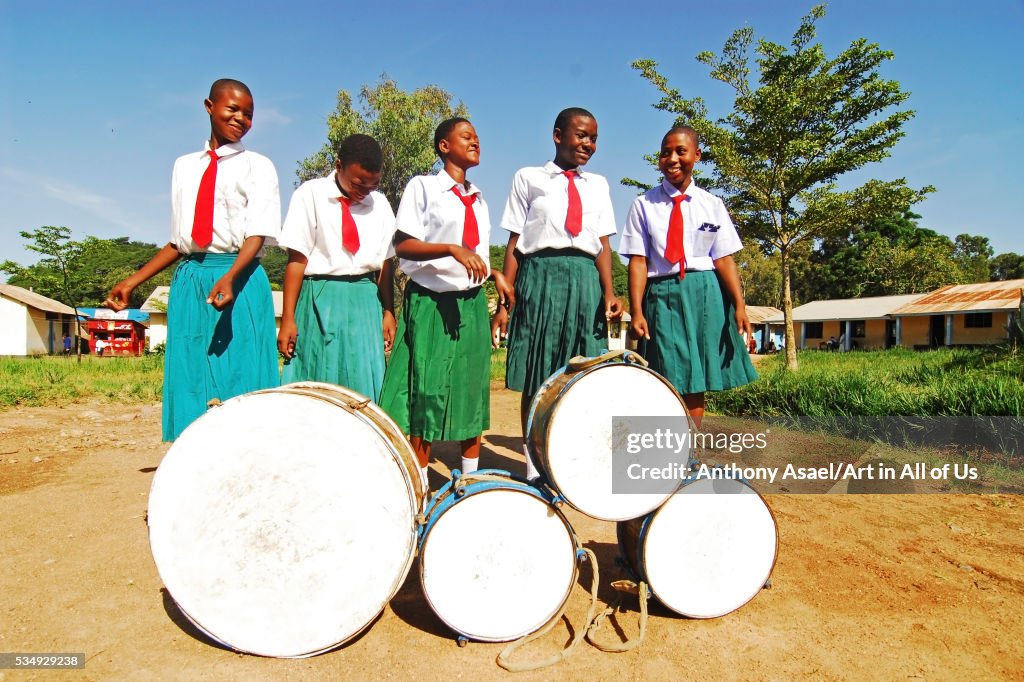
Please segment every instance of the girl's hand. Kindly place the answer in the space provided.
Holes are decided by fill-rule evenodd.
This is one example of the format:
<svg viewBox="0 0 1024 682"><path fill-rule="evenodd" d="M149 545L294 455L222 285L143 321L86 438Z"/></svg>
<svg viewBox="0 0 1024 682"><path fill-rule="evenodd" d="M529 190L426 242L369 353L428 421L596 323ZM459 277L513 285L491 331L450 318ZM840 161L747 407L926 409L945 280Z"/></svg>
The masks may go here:
<svg viewBox="0 0 1024 682"><path fill-rule="evenodd" d="M498 307L508 310L514 306L514 289L508 284L507 280L502 273L492 269L492 276L494 280L498 296Z"/></svg>
<svg viewBox="0 0 1024 682"><path fill-rule="evenodd" d="M509 320L508 310L499 303L498 308L492 320L491 327L491 335L492 347L496 349L500 347L501 340L507 333L508 320Z"/></svg>
<svg viewBox="0 0 1024 682"><path fill-rule="evenodd" d="M736 307L735 318L738 330L741 335L746 334L749 339L754 333L744 306Z"/></svg>
<svg viewBox="0 0 1024 682"><path fill-rule="evenodd" d="M120 282L113 287L103 305L106 307L116 311L120 311L129 307L131 295L133 291L134 287L130 285L127 279Z"/></svg>
<svg viewBox="0 0 1024 682"><path fill-rule="evenodd" d="M612 295L610 296L605 296L604 301L605 306L606 318L612 320L617 320L621 318L624 310L622 303L616 296Z"/></svg>
<svg viewBox="0 0 1024 682"><path fill-rule="evenodd" d="M215 283L208 296L206 302L218 310L222 310L232 303L234 299L233 288L233 278L225 275Z"/></svg>
<svg viewBox="0 0 1024 682"><path fill-rule="evenodd" d="M383 314L382 323L382 331L384 343L384 348L385 352L390 352L392 348L396 333L397 324L393 313L389 310L385 310Z"/></svg>
<svg viewBox="0 0 1024 682"><path fill-rule="evenodd" d="M297 326L293 318L283 318L281 324L277 339L278 350L286 359L290 359L294 356L297 337Z"/></svg>
<svg viewBox="0 0 1024 682"><path fill-rule="evenodd" d="M632 316L630 324L630 331L634 338L649 340L650 338L649 330L647 322L642 313L638 312Z"/></svg>
<svg viewBox="0 0 1024 682"><path fill-rule="evenodd" d="M475 284L479 284L486 280L491 273L491 269L476 252L460 245L452 245L452 257L465 267L470 280Z"/></svg>

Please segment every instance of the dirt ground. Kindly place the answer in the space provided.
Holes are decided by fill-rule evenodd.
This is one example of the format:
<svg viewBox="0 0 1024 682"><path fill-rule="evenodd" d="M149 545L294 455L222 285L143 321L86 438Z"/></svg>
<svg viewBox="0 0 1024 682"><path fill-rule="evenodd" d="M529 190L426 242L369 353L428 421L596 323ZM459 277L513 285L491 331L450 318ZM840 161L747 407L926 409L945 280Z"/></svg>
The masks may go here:
<svg viewBox="0 0 1024 682"><path fill-rule="evenodd" d="M96 403L60 408L23 408L0 414L0 652L86 652L84 671L0 671L0 679L418 679L429 678L588 679L1024 679L1024 499L1009 495L768 495L781 539L772 585L735 613L713 620L687 620L653 603L646 641L635 651L609 655L584 642L569 659L542 672L510 675L493 662L504 645L473 643L461 649L426 604L415 567L398 595L366 632L340 649L306 660L274 660L230 652L206 640L188 624L165 593L150 554L144 518L152 476L168 446L160 442L160 405L115 406ZM492 392L492 429L485 438L484 464L519 471L518 395L497 389ZM609 581L620 578L614 525L567 511L581 542L597 553L602 576L601 600L613 600ZM565 623L523 653L526 658L548 654L567 642L570 631ZM435 490L459 457L455 449L438 447L431 483ZM583 590L574 591L566 615L578 629L589 604ZM617 621L628 635L636 632L636 601Z"/></svg>

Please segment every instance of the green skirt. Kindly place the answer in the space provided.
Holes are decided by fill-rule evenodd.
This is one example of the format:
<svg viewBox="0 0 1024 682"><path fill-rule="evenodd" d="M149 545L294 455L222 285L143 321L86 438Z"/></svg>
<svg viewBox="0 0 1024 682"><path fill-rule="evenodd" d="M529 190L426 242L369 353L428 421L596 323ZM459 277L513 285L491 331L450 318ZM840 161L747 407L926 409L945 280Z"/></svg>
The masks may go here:
<svg viewBox="0 0 1024 682"><path fill-rule="evenodd" d="M235 301L221 312L206 302L209 292L236 260L237 254L199 254L189 255L176 269L171 283L167 312L167 330L163 392L163 441L173 441L190 424L207 410L209 401L215 398L222 402L242 394L279 385L274 309L269 281L262 267L255 261L237 276L234 283Z"/></svg>
<svg viewBox="0 0 1024 682"><path fill-rule="evenodd" d="M480 436L489 426L490 329L486 297L481 287L465 292L434 292L409 281L405 290L404 304L394 346L384 377L380 405L408 435L431 442L439 440L464 440Z"/></svg>
<svg viewBox="0 0 1024 682"><path fill-rule="evenodd" d="M357 277L335 278L308 278L303 281L296 307L295 315L298 331L294 356L284 365L281 382L318 381L340 385L379 401L385 366L382 330L382 308L378 296L378 288L373 273Z"/></svg>
<svg viewBox="0 0 1024 682"><path fill-rule="evenodd" d="M728 389L748 384L758 378L735 324L735 308L723 295L716 273L712 271L687 273L684 279L672 276L649 280L644 294L643 309L651 337L650 341L640 340L638 351L650 364L650 368L662 375L683 395Z"/></svg>
<svg viewBox="0 0 1024 682"><path fill-rule="evenodd" d="M607 326L599 276L593 257L576 250L544 250L525 257L518 271L515 286L516 303L513 309L509 328L506 379L506 387L533 396L548 377L566 365L574 355L597 356L608 348Z"/></svg>

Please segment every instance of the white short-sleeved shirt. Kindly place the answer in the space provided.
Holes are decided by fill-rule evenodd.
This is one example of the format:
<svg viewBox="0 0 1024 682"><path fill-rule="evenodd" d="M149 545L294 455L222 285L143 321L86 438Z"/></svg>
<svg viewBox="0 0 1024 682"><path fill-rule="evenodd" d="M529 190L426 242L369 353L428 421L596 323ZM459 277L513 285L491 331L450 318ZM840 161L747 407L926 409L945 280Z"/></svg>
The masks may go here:
<svg viewBox="0 0 1024 682"><path fill-rule="evenodd" d="M741 250L742 244L725 206L721 199L698 187L692 181L684 192L691 198L680 204L683 217L684 230L685 266L687 270L706 271L714 269L713 261ZM680 265L670 263L664 258L669 221L674 203L672 197L680 194L679 190L666 180L634 200L628 213L618 250L622 260L627 263L631 254L647 257L648 276L653 277L678 274Z"/></svg>
<svg viewBox="0 0 1024 682"><path fill-rule="evenodd" d="M295 250L308 258L305 275L324 275L341 276L358 275L379 270L384 261L394 255L392 242L395 230L395 216L386 197L375 191L367 195L362 202L350 204L350 209L359 235L359 248L354 255L343 248L342 241L342 209L340 201L342 195L334 173L327 177L310 180L304 183L293 193L278 243L281 247Z"/></svg>
<svg viewBox="0 0 1024 682"><path fill-rule="evenodd" d="M487 206L478 187L471 184L469 191L455 181L442 169L435 175L425 175L412 178L406 187L396 216L396 228L407 235L425 242L462 244L465 219L465 207L462 201L451 189L457 185L464 195L476 195L477 199L472 205L477 222L480 242L474 251L489 264L490 221ZM466 291L481 285L471 281L464 266L452 257L423 261L400 260L401 269L417 284L437 292Z"/></svg>
<svg viewBox="0 0 1024 682"><path fill-rule="evenodd" d="M525 167L516 172L499 227L519 235L516 249L525 255L547 248L563 249L570 248L581 250L596 256L602 251L600 237L614 235L617 231L608 182L603 176L575 169L578 174L574 181L580 196L583 211L582 230L575 238L565 228L568 205L568 179L557 165L550 161L541 167Z"/></svg>
<svg viewBox="0 0 1024 682"><path fill-rule="evenodd" d="M214 204L212 243L203 250L195 246L191 236L195 214L195 206L201 179L210 164L208 140L202 152L187 154L178 158L173 166L171 198L172 212L171 241L182 255L197 252L222 253L236 253L247 237L260 236L268 238L268 244L274 243L281 227L281 214L278 178L274 165L267 157L247 150L239 143L224 145L216 150L218 157Z"/></svg>

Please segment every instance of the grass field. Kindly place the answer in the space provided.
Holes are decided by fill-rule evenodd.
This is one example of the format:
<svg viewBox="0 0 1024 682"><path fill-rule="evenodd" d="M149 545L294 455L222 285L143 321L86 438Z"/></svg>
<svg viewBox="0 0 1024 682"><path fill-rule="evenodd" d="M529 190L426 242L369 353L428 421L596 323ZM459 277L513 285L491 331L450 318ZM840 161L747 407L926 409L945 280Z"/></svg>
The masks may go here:
<svg viewBox="0 0 1024 682"><path fill-rule="evenodd" d="M0 358L0 407L62 405L92 399L115 403L151 403L161 401L163 369L163 356L101 358L93 356L83 356L81 364L73 357L58 357L44 356L31 358Z"/></svg>

